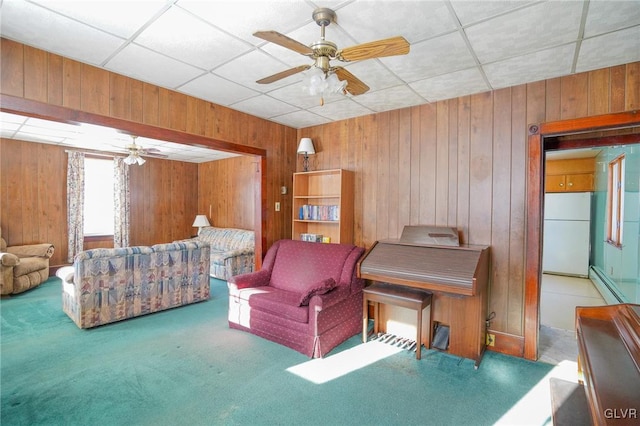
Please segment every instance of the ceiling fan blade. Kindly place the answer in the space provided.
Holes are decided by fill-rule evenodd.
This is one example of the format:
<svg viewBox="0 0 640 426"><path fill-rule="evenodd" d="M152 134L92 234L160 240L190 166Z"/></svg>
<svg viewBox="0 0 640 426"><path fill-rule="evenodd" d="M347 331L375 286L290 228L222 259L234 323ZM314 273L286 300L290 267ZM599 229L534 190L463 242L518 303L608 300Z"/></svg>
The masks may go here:
<svg viewBox="0 0 640 426"><path fill-rule="evenodd" d="M258 31L253 34L254 36L279 45L304 55L313 55L313 49L301 43L282 34L275 31Z"/></svg>
<svg viewBox="0 0 640 426"><path fill-rule="evenodd" d="M157 148L143 148L138 151L139 154L144 156L160 158L168 158L168 156L164 154L163 154L161 150Z"/></svg>
<svg viewBox="0 0 640 426"><path fill-rule="evenodd" d="M367 85L344 68L340 67L336 67L335 72L339 80L347 81L346 91L353 95L358 95L366 93L370 89Z"/></svg>
<svg viewBox="0 0 640 426"><path fill-rule="evenodd" d="M277 73L272 75L256 81L259 84L269 84L284 78L306 70L310 68L310 65L304 65L296 67Z"/></svg>
<svg viewBox="0 0 640 426"><path fill-rule="evenodd" d="M400 36L390 38L361 44L349 47L341 50L336 53L336 58L345 61L352 61L391 56L409 54L410 46L408 41L401 36Z"/></svg>

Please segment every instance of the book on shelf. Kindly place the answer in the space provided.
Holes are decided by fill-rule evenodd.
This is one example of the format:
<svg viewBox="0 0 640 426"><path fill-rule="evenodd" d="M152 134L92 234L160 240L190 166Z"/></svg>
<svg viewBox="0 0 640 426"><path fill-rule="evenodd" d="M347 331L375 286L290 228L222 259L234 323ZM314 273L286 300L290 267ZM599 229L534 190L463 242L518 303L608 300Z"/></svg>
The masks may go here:
<svg viewBox="0 0 640 426"><path fill-rule="evenodd" d="M301 220L333 221L339 221L340 216L339 209L339 205L310 205L306 204L299 207L298 219Z"/></svg>
<svg viewBox="0 0 640 426"><path fill-rule="evenodd" d="M312 242L323 242L323 235L321 234L307 233L301 233L299 238L303 241Z"/></svg>

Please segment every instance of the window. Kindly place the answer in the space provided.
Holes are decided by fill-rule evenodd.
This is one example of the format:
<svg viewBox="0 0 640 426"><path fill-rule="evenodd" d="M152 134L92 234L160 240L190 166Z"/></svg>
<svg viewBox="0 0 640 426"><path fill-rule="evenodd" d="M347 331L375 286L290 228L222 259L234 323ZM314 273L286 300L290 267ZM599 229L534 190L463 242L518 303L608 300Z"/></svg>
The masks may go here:
<svg viewBox="0 0 640 426"><path fill-rule="evenodd" d="M624 205L624 162L625 156L621 155L609 163L608 172L608 186L607 195L608 201L607 206L607 242L618 247L622 246L623 215Z"/></svg>
<svg viewBox="0 0 640 426"><path fill-rule="evenodd" d="M84 224L84 236L109 235L114 235L114 169L113 160L108 159L90 158L85 158Z"/></svg>

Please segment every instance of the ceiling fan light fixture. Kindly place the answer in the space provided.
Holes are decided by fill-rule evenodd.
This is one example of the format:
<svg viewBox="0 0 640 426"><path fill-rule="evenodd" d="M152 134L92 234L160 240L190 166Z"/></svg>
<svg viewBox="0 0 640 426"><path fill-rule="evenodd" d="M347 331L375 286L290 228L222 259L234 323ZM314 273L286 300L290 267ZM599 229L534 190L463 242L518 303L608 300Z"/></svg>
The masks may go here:
<svg viewBox="0 0 640 426"><path fill-rule="evenodd" d="M324 98L334 94L346 94L347 81L340 81L336 74L331 71L325 72L321 69L314 66L307 73L305 84L302 88L312 96L321 96L320 104L324 105Z"/></svg>
<svg viewBox="0 0 640 426"><path fill-rule="evenodd" d="M129 154L129 156L128 156L123 160L125 164L130 165L134 164L136 161L136 159L134 155L133 154Z"/></svg>

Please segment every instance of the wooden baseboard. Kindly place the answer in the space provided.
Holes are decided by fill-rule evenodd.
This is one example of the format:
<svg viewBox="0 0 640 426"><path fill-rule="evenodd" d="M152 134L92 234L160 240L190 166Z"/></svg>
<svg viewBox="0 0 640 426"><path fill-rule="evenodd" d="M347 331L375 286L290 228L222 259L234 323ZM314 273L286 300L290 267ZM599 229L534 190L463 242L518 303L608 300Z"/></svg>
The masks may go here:
<svg viewBox="0 0 640 426"><path fill-rule="evenodd" d="M524 337L496 331L490 329L487 333L495 335L495 342L493 346L487 346L487 350L502 353L508 355L524 358Z"/></svg>

